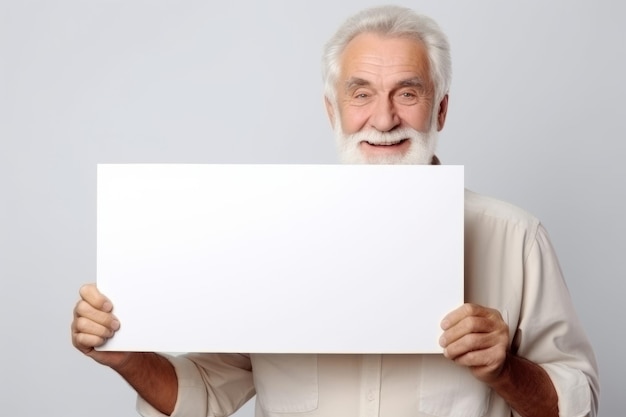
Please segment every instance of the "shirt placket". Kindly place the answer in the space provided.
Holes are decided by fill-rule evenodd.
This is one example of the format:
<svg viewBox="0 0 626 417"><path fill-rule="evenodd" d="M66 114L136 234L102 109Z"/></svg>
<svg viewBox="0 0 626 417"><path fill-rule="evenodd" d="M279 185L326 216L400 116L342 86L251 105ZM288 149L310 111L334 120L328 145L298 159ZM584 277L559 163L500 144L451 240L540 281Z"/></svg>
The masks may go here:
<svg viewBox="0 0 626 417"><path fill-rule="evenodd" d="M381 378L382 374L381 371L382 359L381 355L364 355L362 359L361 380L361 386L360 417L378 417L380 409Z"/></svg>

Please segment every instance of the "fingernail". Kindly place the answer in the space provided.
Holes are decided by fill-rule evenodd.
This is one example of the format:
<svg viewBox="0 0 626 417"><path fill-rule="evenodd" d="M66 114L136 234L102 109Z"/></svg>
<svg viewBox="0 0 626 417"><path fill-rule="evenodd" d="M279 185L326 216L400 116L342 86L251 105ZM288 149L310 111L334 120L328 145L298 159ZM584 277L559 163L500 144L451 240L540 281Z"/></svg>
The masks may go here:
<svg viewBox="0 0 626 417"><path fill-rule="evenodd" d="M445 347L446 344L446 340L444 336L441 336L439 340L439 343L441 347Z"/></svg>
<svg viewBox="0 0 626 417"><path fill-rule="evenodd" d="M118 320L114 320L111 322L111 326L112 330L117 331L120 327L120 322Z"/></svg>
<svg viewBox="0 0 626 417"><path fill-rule="evenodd" d="M108 312L112 311L113 307L111 303L109 301L105 301L102 307L103 311Z"/></svg>

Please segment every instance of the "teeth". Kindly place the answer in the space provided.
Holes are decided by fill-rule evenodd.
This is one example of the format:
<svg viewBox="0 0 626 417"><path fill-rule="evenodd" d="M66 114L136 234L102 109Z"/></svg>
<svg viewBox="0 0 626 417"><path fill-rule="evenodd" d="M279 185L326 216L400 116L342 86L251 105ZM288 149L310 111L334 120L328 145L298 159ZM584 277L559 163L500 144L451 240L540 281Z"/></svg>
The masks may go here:
<svg viewBox="0 0 626 417"><path fill-rule="evenodd" d="M390 142L376 143L368 142L368 144L376 146L389 146L396 145L402 142L404 140L400 140L395 142Z"/></svg>

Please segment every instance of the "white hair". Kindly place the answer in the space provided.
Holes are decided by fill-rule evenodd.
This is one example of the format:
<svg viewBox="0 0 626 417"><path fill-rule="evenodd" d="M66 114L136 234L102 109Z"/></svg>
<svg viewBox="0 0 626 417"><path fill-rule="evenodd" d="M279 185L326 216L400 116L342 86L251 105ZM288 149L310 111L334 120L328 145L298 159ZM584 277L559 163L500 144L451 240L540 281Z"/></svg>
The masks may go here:
<svg viewBox="0 0 626 417"><path fill-rule="evenodd" d="M419 14L407 8L396 6L382 6L363 10L347 19L325 46L322 61L322 73L326 97L334 104L336 103L336 84L340 71L340 62L341 56L349 42L358 35L364 33L375 33L392 37L408 37L423 42L426 48L429 59L430 74L435 90L435 106L439 103L448 92L451 81L451 68L450 47L446 36L435 21L427 16Z"/></svg>

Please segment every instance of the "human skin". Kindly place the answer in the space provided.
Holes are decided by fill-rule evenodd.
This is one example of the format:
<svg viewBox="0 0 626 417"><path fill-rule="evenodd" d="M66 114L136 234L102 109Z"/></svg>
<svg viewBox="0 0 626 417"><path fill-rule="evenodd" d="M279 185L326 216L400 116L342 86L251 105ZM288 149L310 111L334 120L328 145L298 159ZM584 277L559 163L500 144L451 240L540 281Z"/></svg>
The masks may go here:
<svg viewBox="0 0 626 417"><path fill-rule="evenodd" d="M441 322L441 326L444 331L439 341L444 350L444 356L462 366L468 367L474 376L488 385L510 404L509 405L524 417L558 417L558 396L550 378L544 369L532 362L509 351L509 329L497 310L474 304L466 303L448 314Z"/></svg>
<svg viewBox="0 0 626 417"><path fill-rule="evenodd" d="M326 97L326 107L332 125L339 119L343 133L347 135L358 132L372 129L381 132L388 132L398 128L409 127L426 134L430 129L434 98L434 86L430 76L430 69L426 49L422 43L408 38L389 38L370 33L365 33L357 36L348 44L342 55L340 65L341 70L336 84L337 102L332 104ZM375 159L379 156L394 154L404 156L411 145L409 137L397 144L376 145L366 142L359 143L359 150L366 156L365 160ZM437 130L441 130L445 123L448 98L446 94L437 107Z"/></svg>
<svg viewBox="0 0 626 417"><path fill-rule="evenodd" d="M332 125L339 121L345 134L371 129L387 132L399 127L409 127L422 132L429 131L433 112L436 111L437 130L441 130L445 123L448 99L447 95L434 107L434 87L429 74L428 61L423 43L407 38L391 38L369 33L357 36L349 43L341 58L341 69L336 88L337 103L325 102ZM441 324L443 331L440 341L445 357L469 368L474 376L491 387L524 417L558 417L558 397L549 376L540 366L509 352L509 334L508 327L497 310L473 304L466 304L446 315ZM94 350L119 330L120 323L113 314L113 304L92 284L81 287L81 298L75 307L72 325L72 342L77 349L100 363L111 367L126 379L143 398L164 414L170 415L176 403L178 384L174 368L165 358L153 353L105 352ZM363 141L358 148L368 156L406 153L410 143L408 139L392 145L373 145Z"/></svg>
<svg viewBox="0 0 626 417"><path fill-rule="evenodd" d="M118 373L135 389L137 393L162 413L169 415L173 412L176 403L178 390L178 381L173 365L164 357L152 352L116 352L100 351L96 349L104 344L108 338L112 338L120 327L120 323L113 313L113 305L107 297L100 293L95 284L86 284L81 287L79 292L80 298L74 309L74 317L71 327L72 343L81 352L99 363L110 367Z"/></svg>
<svg viewBox="0 0 626 417"><path fill-rule="evenodd" d="M372 129L384 132L403 127L410 127L421 132L428 132L433 112L437 112L437 130L444 128L447 111L448 96L434 106L435 89L430 74L426 48L422 42L406 37L389 37L374 33L364 33L355 37L347 46L341 58L341 70L336 86L336 104L326 99L326 105L331 124L335 123L338 116L344 133L349 134ZM462 366L468 367L474 376L491 387L524 417L539 417L558 416L558 396L548 374L538 365L509 352L509 329L497 310L474 304L465 304L447 315L441 322L443 333L439 341L444 350L444 356ZM365 142L359 143L359 149L366 158L382 154L404 155L410 146L409 139L392 145L375 145Z"/></svg>

